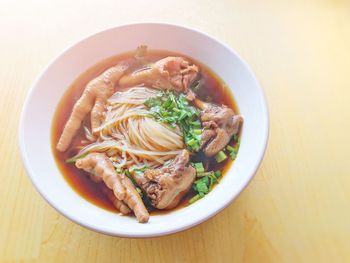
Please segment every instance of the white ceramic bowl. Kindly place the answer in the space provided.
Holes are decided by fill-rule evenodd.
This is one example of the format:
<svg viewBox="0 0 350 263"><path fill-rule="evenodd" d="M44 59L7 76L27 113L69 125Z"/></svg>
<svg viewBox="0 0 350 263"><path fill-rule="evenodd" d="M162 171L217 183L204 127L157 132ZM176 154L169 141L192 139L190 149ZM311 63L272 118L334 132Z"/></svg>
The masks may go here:
<svg viewBox="0 0 350 263"><path fill-rule="evenodd" d="M22 156L27 172L35 187L48 203L69 219L90 229L107 234L128 237L145 237L165 235L186 229L200 223L214 215L224 208L243 190L255 173L263 157L268 137L268 113L264 96L254 75L247 65L239 55L226 45L210 36L195 30L173 25L165 24L144 23L121 26L109 29L86 38L67 49L47 66L34 84L26 100L21 116L19 136ZM219 184L204 198L189 206L165 215L152 216L148 224L139 224L133 217L124 217L95 206L77 194L68 184L56 166L51 148L50 138L53 115L58 102L69 85L85 70L104 59L117 54L132 50L140 44L146 44L152 49L161 49L179 52L187 55L207 65L219 75L228 85L233 93L241 113L245 120L243 128L240 149L236 160Z"/></svg>

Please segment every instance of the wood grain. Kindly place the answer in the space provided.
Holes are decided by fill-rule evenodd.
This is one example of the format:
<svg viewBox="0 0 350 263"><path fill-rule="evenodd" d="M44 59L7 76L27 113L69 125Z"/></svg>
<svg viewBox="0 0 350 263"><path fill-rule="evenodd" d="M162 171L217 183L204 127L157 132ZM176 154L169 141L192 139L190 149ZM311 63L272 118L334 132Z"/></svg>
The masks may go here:
<svg viewBox="0 0 350 263"><path fill-rule="evenodd" d="M205 0L120 1L102 0L20 1L0 0L0 123L0 262L214 262L350 262L350 214L349 210L350 192L350 175L349 155L350 138L350 1L321 0L309 1L235 1L231 0L213 1ZM33 82L45 65L65 48L84 36L111 26L140 21L158 21L182 24L202 30L220 39L238 51L248 62L256 73L267 97L271 120L270 141L264 161L255 178L246 189L227 209L208 221L187 231L165 237L146 239L126 239L110 237L89 231L71 222L52 209L37 193L25 173L20 157L17 138L20 112L26 95Z"/></svg>

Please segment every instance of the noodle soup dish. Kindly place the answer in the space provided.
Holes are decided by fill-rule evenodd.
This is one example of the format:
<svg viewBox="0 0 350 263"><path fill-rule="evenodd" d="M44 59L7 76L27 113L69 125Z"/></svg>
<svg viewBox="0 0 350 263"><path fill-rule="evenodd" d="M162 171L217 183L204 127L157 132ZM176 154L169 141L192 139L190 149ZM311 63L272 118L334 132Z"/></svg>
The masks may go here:
<svg viewBox="0 0 350 263"><path fill-rule="evenodd" d="M225 44L206 34L196 30L174 25L154 23L141 23L115 27L99 32L80 41L65 50L46 67L34 83L23 106L18 133L22 160L28 176L37 190L46 201L61 214L74 222L94 231L115 236L130 237L150 237L166 235L190 228L212 217L230 204L248 184L260 165L266 148L268 136L268 114L265 100L258 82L250 68L238 54Z"/></svg>

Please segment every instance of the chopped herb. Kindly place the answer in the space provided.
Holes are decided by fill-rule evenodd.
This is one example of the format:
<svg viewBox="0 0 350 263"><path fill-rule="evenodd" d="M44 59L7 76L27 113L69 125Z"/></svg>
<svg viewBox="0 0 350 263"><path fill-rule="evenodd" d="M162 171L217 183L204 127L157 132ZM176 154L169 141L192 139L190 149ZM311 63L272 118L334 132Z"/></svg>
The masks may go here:
<svg viewBox="0 0 350 263"><path fill-rule="evenodd" d="M198 119L197 121L193 121L189 123L194 127L192 128L198 128L196 129L201 128L201 123Z"/></svg>
<svg viewBox="0 0 350 263"><path fill-rule="evenodd" d="M74 163L79 159L83 158L89 154L89 152L85 152L85 153L75 156L69 159L67 159L66 158L65 163Z"/></svg>
<svg viewBox="0 0 350 263"><path fill-rule="evenodd" d="M178 94L174 92L170 91L160 91L157 95L146 100L144 104L149 108L150 115L155 119L160 122L165 123L174 128L179 125L184 134L184 140L185 144L189 150L194 152L199 151L200 147L202 129L200 119L199 121L200 114L199 110L192 106L190 106L184 94Z"/></svg>
<svg viewBox="0 0 350 263"><path fill-rule="evenodd" d="M209 177L205 176L206 177L203 177L194 182L194 187L193 185L194 190L198 192L198 194L203 195L207 194L209 191L209 187L208 187L210 182L209 181Z"/></svg>
<svg viewBox="0 0 350 263"><path fill-rule="evenodd" d="M223 152L225 151L221 151L219 152L215 155L216 162L217 161L219 163L227 159L227 155Z"/></svg>
<svg viewBox="0 0 350 263"><path fill-rule="evenodd" d="M202 130L200 129L194 129L193 132L195 135L201 135L202 134Z"/></svg>
<svg viewBox="0 0 350 263"><path fill-rule="evenodd" d="M234 147L233 147L229 145L227 145L226 148L228 151L235 151Z"/></svg>
<svg viewBox="0 0 350 263"><path fill-rule="evenodd" d="M207 172L197 172L197 177L200 177L193 184L193 188L197 194L189 200L190 205L203 197L210 192L214 185L218 183L218 179L221 175L221 171L211 171Z"/></svg>
<svg viewBox="0 0 350 263"><path fill-rule="evenodd" d="M144 173L148 168L149 170L149 166L148 165L145 165L141 166L135 166L129 169L130 172L134 172L135 173L140 174Z"/></svg>
<svg viewBox="0 0 350 263"><path fill-rule="evenodd" d="M192 204L198 200L202 198L203 197L198 194L194 196L189 200L190 205L191 204Z"/></svg>
<svg viewBox="0 0 350 263"><path fill-rule="evenodd" d="M229 145L227 146L226 147L226 148L232 160L235 160L237 155L237 150L233 147Z"/></svg>
<svg viewBox="0 0 350 263"><path fill-rule="evenodd" d="M235 151L231 151L229 154L232 160L235 160L237 156L237 153Z"/></svg>
<svg viewBox="0 0 350 263"><path fill-rule="evenodd" d="M198 162L200 163L194 163L194 168L195 168L197 173L201 173L205 171L204 167L202 162Z"/></svg>
<svg viewBox="0 0 350 263"><path fill-rule="evenodd" d="M236 133L233 137L234 143L235 141L234 147L229 145L226 146L226 149L232 160L235 160L237 156L238 150L240 146L240 139Z"/></svg>
<svg viewBox="0 0 350 263"><path fill-rule="evenodd" d="M215 171L214 174L216 178L222 177L220 176L222 175L221 171L217 170L219 171Z"/></svg>
<svg viewBox="0 0 350 263"><path fill-rule="evenodd" d="M214 171L212 174L208 176L210 180L210 183L209 188L212 189L212 188L214 185L214 184L218 183L218 181L217 176L216 178Z"/></svg>

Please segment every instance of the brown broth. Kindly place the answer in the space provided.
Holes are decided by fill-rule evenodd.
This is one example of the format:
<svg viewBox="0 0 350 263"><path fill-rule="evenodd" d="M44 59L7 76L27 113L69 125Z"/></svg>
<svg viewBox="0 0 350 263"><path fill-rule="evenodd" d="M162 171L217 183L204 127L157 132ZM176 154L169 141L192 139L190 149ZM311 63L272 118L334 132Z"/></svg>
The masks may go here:
<svg viewBox="0 0 350 263"><path fill-rule="evenodd" d="M99 75L108 68L125 59L132 57L133 53L129 52L116 56L111 57L102 61L83 72L69 87L61 99L56 109L52 125L51 145L56 163L61 173L74 190L81 196L92 203L104 209L117 212L111 201L108 199L103 191L104 187L103 183L96 183L92 181L87 173L76 168L74 164L69 164L64 161L77 153L77 149L71 150L81 145L80 141L85 139L82 127L73 140L69 150L63 153L56 150L56 145L63 130L64 125L68 119L74 104L78 99L87 83L92 79ZM204 65L188 57L181 54L166 51L150 50L145 58L150 61L156 61L167 56L178 55L185 57L192 61L200 67L203 86L197 94L199 98L205 101L209 99L218 104L224 104L233 109L235 113L239 113L231 92L224 82L212 71ZM207 163L209 170L221 170L223 177L230 166L233 162L230 158L219 164L212 158L205 157L204 154L199 153L191 159L191 161ZM188 205L188 200L194 195L194 191L190 190L175 209L170 210L173 211ZM151 211L151 215L158 215L168 213L169 210L156 210ZM84 124L89 126L89 118L85 118Z"/></svg>

